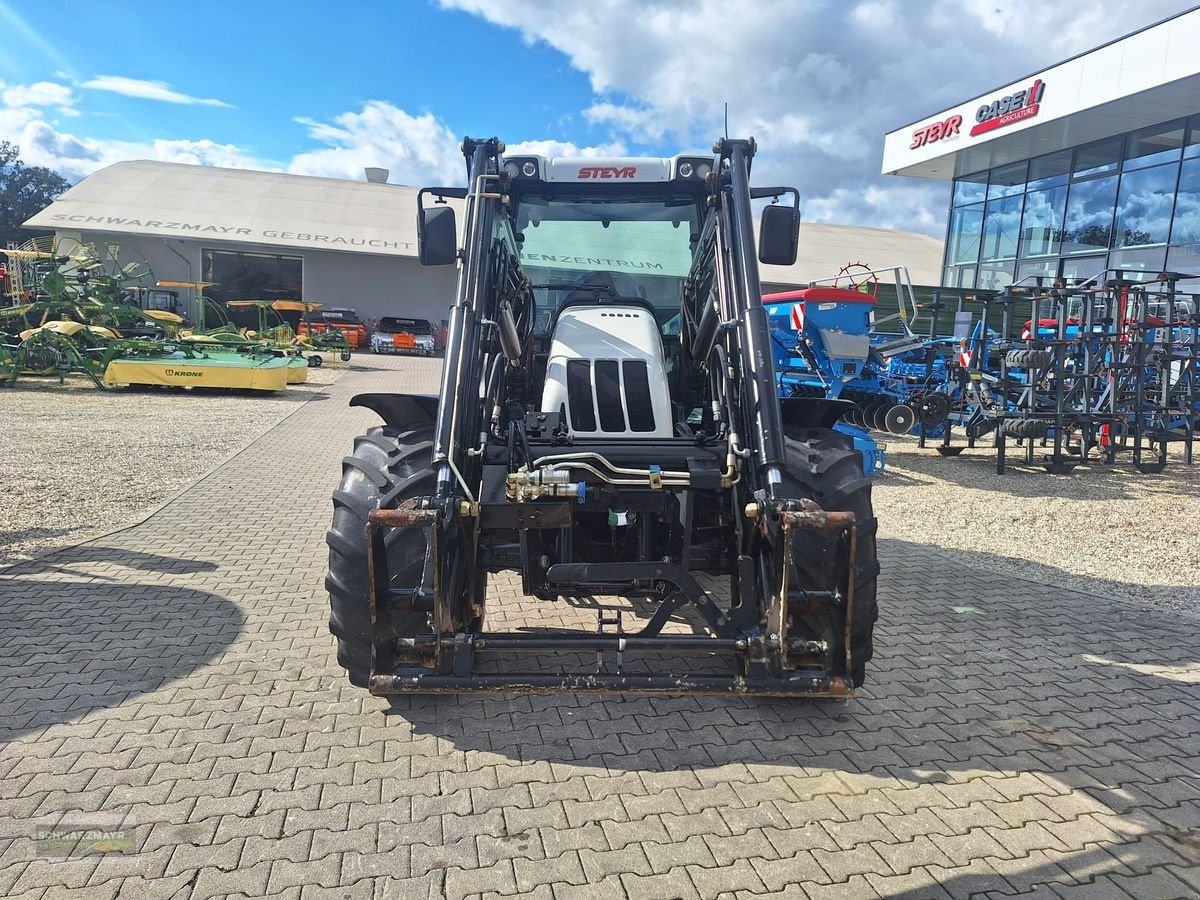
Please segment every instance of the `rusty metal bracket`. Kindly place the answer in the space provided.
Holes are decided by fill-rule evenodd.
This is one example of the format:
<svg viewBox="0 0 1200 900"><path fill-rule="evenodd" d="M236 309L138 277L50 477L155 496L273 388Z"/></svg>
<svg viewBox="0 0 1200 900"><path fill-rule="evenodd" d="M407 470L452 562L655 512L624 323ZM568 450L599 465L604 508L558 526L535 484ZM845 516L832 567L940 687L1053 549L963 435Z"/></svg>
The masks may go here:
<svg viewBox="0 0 1200 900"><path fill-rule="evenodd" d="M847 676L852 674L852 637L854 586L856 578L857 536L856 517L852 511L827 511L814 501L802 498L797 504L800 509L785 509L780 512L781 532L783 543L783 568L779 592L773 599L767 615L769 640L777 634L783 668L790 668L789 644L786 640L788 581L792 558L791 528L841 531L847 533L849 542L843 635Z"/></svg>
<svg viewBox="0 0 1200 900"><path fill-rule="evenodd" d="M848 511L826 511L812 500L800 500L800 510L785 510L779 514L784 525L817 530L846 530L854 527L856 523L854 512Z"/></svg>
<svg viewBox="0 0 1200 900"><path fill-rule="evenodd" d="M391 575L388 567L384 532L390 528L408 528L413 527L433 529L438 521L438 510L431 508L422 508L420 498L412 498L397 508L369 510L365 530L367 553L369 619L372 633L370 667L370 675L390 670L395 662L389 642L381 642L374 638L385 630L382 618L388 603L398 592L391 590ZM424 599L420 587L406 592L408 602L415 608L420 608ZM436 568L434 589L436 594Z"/></svg>

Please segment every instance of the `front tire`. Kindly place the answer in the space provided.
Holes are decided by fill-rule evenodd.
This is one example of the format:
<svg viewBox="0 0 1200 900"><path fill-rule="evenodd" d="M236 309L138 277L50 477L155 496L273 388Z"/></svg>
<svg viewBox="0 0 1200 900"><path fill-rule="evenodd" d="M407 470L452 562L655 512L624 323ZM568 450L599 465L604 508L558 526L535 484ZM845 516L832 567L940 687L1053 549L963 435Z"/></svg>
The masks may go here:
<svg viewBox="0 0 1200 900"><path fill-rule="evenodd" d="M873 513L870 478L864 475L861 454L853 449L853 439L830 429L797 430L786 439L787 470L783 478L783 496L794 499L806 498L816 501L826 511L850 511L855 514L857 534L856 560L853 572L848 571L849 537L834 531L795 530L793 540L794 585L801 590L828 590L832 583L844 595L853 577L853 606L850 627L851 670L845 673L857 688L864 683L866 665L873 656L873 629L878 616L877 593L878 564L876 542L877 522ZM844 666L844 627L835 627L836 665ZM801 636L820 638L815 633ZM802 624L793 623L793 632Z"/></svg>
<svg viewBox="0 0 1200 900"><path fill-rule="evenodd" d="M369 581L365 532L369 512L376 508L395 508L409 498L433 494L437 481L431 461L433 425L412 429L377 427L356 438L353 455L344 458L342 480L333 497L333 518L326 539L329 549L329 566L325 584L330 598L330 630L337 639L337 658L353 684L366 687L370 670L372 644L384 644L398 637L411 637L431 631L428 613L411 610L393 610L375 633L370 622ZM384 539L392 588L415 588L421 583L427 547L426 532L419 528L395 528L386 530Z"/></svg>

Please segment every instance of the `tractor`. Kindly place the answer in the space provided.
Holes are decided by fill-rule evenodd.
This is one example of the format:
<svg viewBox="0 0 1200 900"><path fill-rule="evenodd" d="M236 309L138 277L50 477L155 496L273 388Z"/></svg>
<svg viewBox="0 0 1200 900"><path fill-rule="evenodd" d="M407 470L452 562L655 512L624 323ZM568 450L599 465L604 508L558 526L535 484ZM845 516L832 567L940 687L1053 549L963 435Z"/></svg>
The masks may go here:
<svg viewBox="0 0 1200 900"><path fill-rule="evenodd" d="M834 426L850 404L825 397L779 398L758 264L793 265L800 227L794 188L750 186L754 139L721 139L711 153L660 158L582 159L509 154L497 138L463 142L468 186L425 188L418 193L418 252L422 265L458 265L439 393L365 393L350 400L384 420L356 439L333 498L327 583L338 659L351 681L374 694L561 691L848 698L864 680L877 616L876 520L861 456ZM511 624L514 604L537 620L555 603L569 621L596 614L587 627L486 627L488 616ZM497 608L488 579L502 573L523 595ZM769 199L763 207L756 247L753 202Z"/></svg>

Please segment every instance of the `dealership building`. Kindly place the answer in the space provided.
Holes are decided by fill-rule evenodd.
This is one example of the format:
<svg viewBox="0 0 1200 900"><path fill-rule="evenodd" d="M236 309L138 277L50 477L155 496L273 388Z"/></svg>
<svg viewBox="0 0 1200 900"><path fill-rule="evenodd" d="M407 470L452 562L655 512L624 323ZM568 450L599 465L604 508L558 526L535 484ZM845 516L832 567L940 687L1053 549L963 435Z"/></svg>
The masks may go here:
<svg viewBox="0 0 1200 900"><path fill-rule="evenodd" d="M1129 278L1146 279L1164 271L1200 273L1200 11L1195 8L888 133L883 154L883 173L952 181L941 283L948 287L995 289L1016 282L1082 281L1116 269Z"/></svg>
<svg viewBox="0 0 1200 900"><path fill-rule="evenodd" d="M90 175L25 223L27 227L52 230L61 244L91 244L125 263L147 264L159 281L207 282L206 295L220 302L235 299L303 299L329 306L354 308L364 320L388 315L445 320L457 277L453 267L422 267L417 258L416 218L417 188L385 183L383 170L368 170L374 181L355 181L149 161L120 162ZM766 290L783 290L835 275L842 267L855 262L875 267L906 265L915 284L936 284L941 269L942 243L930 236L884 229L806 223L801 226L799 257L793 267L762 266L762 277ZM182 290L178 299L185 313L195 320L195 292Z"/></svg>

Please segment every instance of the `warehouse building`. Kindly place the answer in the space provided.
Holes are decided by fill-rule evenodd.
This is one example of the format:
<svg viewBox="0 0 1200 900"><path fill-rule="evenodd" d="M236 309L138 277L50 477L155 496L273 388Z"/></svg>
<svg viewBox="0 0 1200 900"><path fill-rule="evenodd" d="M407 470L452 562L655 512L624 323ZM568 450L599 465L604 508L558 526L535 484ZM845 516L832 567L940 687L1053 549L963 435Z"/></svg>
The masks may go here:
<svg viewBox="0 0 1200 900"><path fill-rule="evenodd" d="M941 284L954 287L994 289L1016 282L1082 281L1116 270L1140 280L1168 271L1200 274L1200 46L1200 9L1193 9L939 112L886 134L883 159L883 173L953 181Z"/></svg>
<svg viewBox="0 0 1200 900"><path fill-rule="evenodd" d="M355 309L364 320L389 315L444 320L454 290L455 272L452 267L423 268L417 259L416 218L417 188L384 183L386 172L369 170L376 181L354 181L149 161L133 161L114 164L89 176L24 224L28 227L53 230L60 241L87 243L109 248L124 262L148 263L157 280L211 283L204 292L215 300L295 298ZM784 289L834 275L849 262L876 266L907 265L914 283L934 284L940 275L942 244L929 236L889 230L806 223L801 228L799 257L794 267L764 267L763 280L768 290ZM183 290L179 301L186 307L194 298Z"/></svg>

